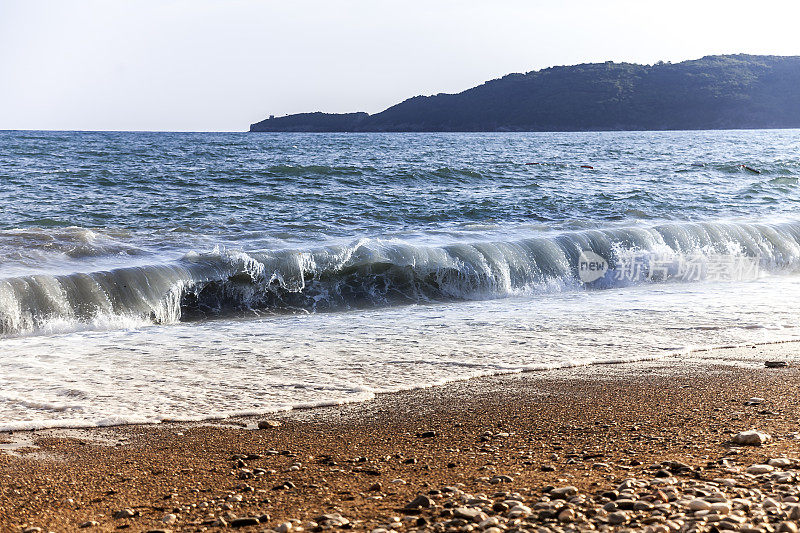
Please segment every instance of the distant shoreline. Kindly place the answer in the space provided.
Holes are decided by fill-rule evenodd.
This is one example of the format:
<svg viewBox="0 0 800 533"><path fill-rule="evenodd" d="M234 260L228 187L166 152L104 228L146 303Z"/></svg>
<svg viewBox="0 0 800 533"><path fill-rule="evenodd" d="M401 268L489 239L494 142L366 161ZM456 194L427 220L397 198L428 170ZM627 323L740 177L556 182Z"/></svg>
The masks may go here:
<svg viewBox="0 0 800 533"><path fill-rule="evenodd" d="M271 117L250 125L250 132L546 132L712 130L737 129L779 129L800 127L800 56L765 56L740 54L711 56L674 64L661 62L653 65L609 62L556 67L520 74L511 74L459 93L413 97L376 114L360 112L338 114L318 112Z"/></svg>
<svg viewBox="0 0 800 533"><path fill-rule="evenodd" d="M344 130L328 131L294 130L261 131L225 132L141 132L145 133L268 133L279 134L283 133L292 134L300 133L313 134L385 134L389 133L400 134L467 134L498 133L503 134L522 133L639 133L700 132L704 131L713 132L736 131L783 131L800 130L800 125L789 127L748 127L706 128L702 127L678 129L602 129L580 130L451 130L385 130L351 131Z"/></svg>

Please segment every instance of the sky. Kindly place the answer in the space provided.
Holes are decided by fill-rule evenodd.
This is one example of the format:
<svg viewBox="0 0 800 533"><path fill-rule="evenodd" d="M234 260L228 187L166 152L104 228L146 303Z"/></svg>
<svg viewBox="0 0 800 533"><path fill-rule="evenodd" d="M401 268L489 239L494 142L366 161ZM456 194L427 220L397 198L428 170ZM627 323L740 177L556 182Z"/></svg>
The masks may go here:
<svg viewBox="0 0 800 533"><path fill-rule="evenodd" d="M525 0L280 0L0 0L0 129L242 131L267 116L313 111L338 112L366 111L373 114L414 95L460 91L512 72L526 72L552 66L612 60L652 64L660 60L675 62L720 53L800 55L797 24L800 19L800 1L575 0L547 1Z"/></svg>

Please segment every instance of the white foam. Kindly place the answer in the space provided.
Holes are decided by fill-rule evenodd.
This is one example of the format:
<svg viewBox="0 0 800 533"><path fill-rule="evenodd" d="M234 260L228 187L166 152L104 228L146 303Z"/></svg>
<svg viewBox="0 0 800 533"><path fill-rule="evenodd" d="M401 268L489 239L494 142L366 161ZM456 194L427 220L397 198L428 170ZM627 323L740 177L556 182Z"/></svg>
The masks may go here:
<svg viewBox="0 0 800 533"><path fill-rule="evenodd" d="M526 372L580 365L606 364L664 357L682 348L691 357L704 357L697 347L774 341L800 337L800 302L786 297L800 289L800 280L792 275L738 283L712 283L645 285L618 290L570 292L498 300L409 306L369 311L271 317L246 320L222 320L115 331L86 331L53 336L4 339L0 368L0 430L152 423L166 420L199 420L367 400L380 393L433 386L483 375Z"/></svg>

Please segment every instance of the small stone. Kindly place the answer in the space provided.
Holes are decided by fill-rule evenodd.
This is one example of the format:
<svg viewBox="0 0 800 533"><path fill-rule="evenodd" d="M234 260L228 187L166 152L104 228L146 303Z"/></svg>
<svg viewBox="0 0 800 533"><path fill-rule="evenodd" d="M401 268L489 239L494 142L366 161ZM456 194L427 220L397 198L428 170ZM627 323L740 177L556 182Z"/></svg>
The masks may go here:
<svg viewBox="0 0 800 533"><path fill-rule="evenodd" d="M513 482L513 478L509 476L505 475L498 475L493 477L489 480L490 484L509 483Z"/></svg>
<svg viewBox="0 0 800 533"><path fill-rule="evenodd" d="M113 514L113 518L116 519L132 518L132 517L136 516L134 511L131 509L127 508L118 511Z"/></svg>
<svg viewBox="0 0 800 533"><path fill-rule="evenodd" d="M348 519L337 513L328 513L319 516L313 519L321 526L326 527L342 527L349 524L350 522Z"/></svg>
<svg viewBox="0 0 800 533"><path fill-rule="evenodd" d="M556 470L556 469L553 465L547 464L545 464L540 466L540 468L542 472L552 472Z"/></svg>
<svg viewBox="0 0 800 533"><path fill-rule="evenodd" d="M177 516L174 514L167 514L162 518L162 522L166 523L167 524L171 524L177 521Z"/></svg>
<svg viewBox="0 0 800 533"><path fill-rule="evenodd" d="M491 517L483 521L478 524L479 526L480 527L484 529L492 527L496 527L500 525L500 520L496 517Z"/></svg>
<svg viewBox="0 0 800 533"><path fill-rule="evenodd" d="M781 504L777 501L775 499L771 498L767 497L769 498L765 498L762 502L762 506L764 509L773 508L780 508Z"/></svg>
<svg viewBox="0 0 800 533"><path fill-rule="evenodd" d="M293 527L291 522L283 522L275 527L274 530L277 533L288 533L292 530L292 526Z"/></svg>
<svg viewBox="0 0 800 533"><path fill-rule="evenodd" d="M770 441L772 438L769 434L755 430L750 430L748 431L740 432L734 436L732 440L734 444L753 446L760 446Z"/></svg>
<svg viewBox="0 0 800 533"><path fill-rule="evenodd" d="M778 468L786 468L792 466L792 461L787 458L773 458L768 461L768 465Z"/></svg>
<svg viewBox="0 0 800 533"><path fill-rule="evenodd" d="M78 528L84 528L95 527L99 526L99 522L95 521L88 521L81 523Z"/></svg>
<svg viewBox="0 0 800 533"><path fill-rule="evenodd" d="M770 368L783 368L788 366L788 362L784 361L766 361L765 363L765 367Z"/></svg>
<svg viewBox="0 0 800 533"><path fill-rule="evenodd" d="M263 420L258 422L258 429L268 429L280 427L282 423L276 420Z"/></svg>
<svg viewBox="0 0 800 533"><path fill-rule="evenodd" d="M243 517L241 518L237 518L231 521L230 525L234 528L238 528L259 525L261 521L255 517Z"/></svg>
<svg viewBox="0 0 800 533"><path fill-rule="evenodd" d="M512 519L528 517L531 513L531 508L521 504L517 504L508 511L508 517Z"/></svg>
<svg viewBox="0 0 800 533"><path fill-rule="evenodd" d="M624 498L620 498L615 501L616 507L620 510L634 510L634 501L630 499Z"/></svg>
<svg viewBox="0 0 800 533"><path fill-rule="evenodd" d="M453 510L455 517L460 518L474 522L480 522L487 519L487 515L480 510L480 509L468 507L459 507Z"/></svg>
<svg viewBox="0 0 800 533"><path fill-rule="evenodd" d="M619 525L627 523L629 520L629 516L626 512L618 511L609 514L607 518L611 525Z"/></svg>
<svg viewBox="0 0 800 533"><path fill-rule="evenodd" d="M800 505L795 505L791 507L791 509L788 514L788 518L792 520L799 521L800 521Z"/></svg>
<svg viewBox="0 0 800 533"><path fill-rule="evenodd" d="M567 486L565 487L557 488L550 491L550 497L554 499L567 499L577 495L578 491L577 487L571 486Z"/></svg>
<svg viewBox="0 0 800 533"><path fill-rule="evenodd" d="M382 486L381 483L377 482L371 485L368 490L372 492L378 492L382 490Z"/></svg>
<svg viewBox="0 0 800 533"><path fill-rule="evenodd" d="M35 527L29 527L23 530L23 533L40 533L42 532L42 528L34 526Z"/></svg>
<svg viewBox="0 0 800 533"><path fill-rule="evenodd" d="M720 515L728 515L731 511L731 507L729 503L725 502L718 502L711 504L709 511Z"/></svg>
<svg viewBox="0 0 800 533"><path fill-rule="evenodd" d="M574 521L575 517L575 513L573 509L568 508L561 511L558 515L558 520L561 522L570 522Z"/></svg>
<svg viewBox="0 0 800 533"><path fill-rule="evenodd" d="M689 502L689 509L693 511L706 511L711 509L711 504L706 501L702 499L694 499Z"/></svg>
<svg viewBox="0 0 800 533"><path fill-rule="evenodd" d="M773 466L761 464L754 464L746 469L746 472L750 474L757 475L768 473L774 471L775 469Z"/></svg>
<svg viewBox="0 0 800 533"><path fill-rule="evenodd" d="M423 431L416 435L420 438L432 438L436 436L437 434L435 431L431 430L427 431Z"/></svg>
<svg viewBox="0 0 800 533"><path fill-rule="evenodd" d="M798 528L796 524L788 521L785 521L780 523L776 529L777 533L798 533Z"/></svg>
<svg viewBox="0 0 800 533"><path fill-rule="evenodd" d="M405 507L407 509L418 509L423 508L427 509L435 507L435 503L432 499L427 496L423 495L419 495L408 503Z"/></svg>
<svg viewBox="0 0 800 533"><path fill-rule="evenodd" d="M497 513L502 513L500 514L507 512L509 509L509 505L503 502L497 502L492 505L492 510Z"/></svg>
<svg viewBox="0 0 800 533"><path fill-rule="evenodd" d="M651 503L644 501L636 501L633 506L633 510L636 511L647 511L647 512L651 511L654 507Z"/></svg>

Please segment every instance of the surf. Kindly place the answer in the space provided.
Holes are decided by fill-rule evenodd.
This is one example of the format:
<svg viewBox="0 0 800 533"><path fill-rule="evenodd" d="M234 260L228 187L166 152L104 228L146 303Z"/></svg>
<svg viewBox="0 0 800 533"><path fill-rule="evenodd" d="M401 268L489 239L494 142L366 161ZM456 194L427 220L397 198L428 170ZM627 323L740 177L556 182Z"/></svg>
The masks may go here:
<svg viewBox="0 0 800 533"><path fill-rule="evenodd" d="M783 274L796 272L800 259L800 221L775 222L710 221L657 224L575 231L517 239L450 243L438 246L379 239L363 239L347 244L304 249L244 252L218 249L203 253L191 252L174 262L58 275L41 274L0 279L0 334L7 337L76 329L111 328L127 324L163 324L233 315L325 312L413 304L539 295L556 292L620 288L641 283L700 281L711 278L718 260L748 260L757 273ZM588 281L579 269L588 251L607 262L604 273ZM692 278L680 270L685 264L695 265Z"/></svg>

